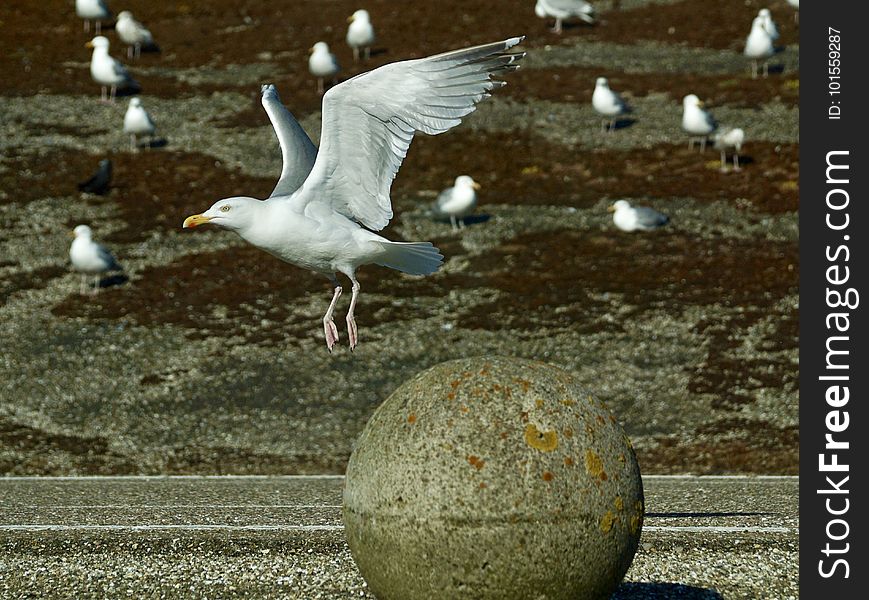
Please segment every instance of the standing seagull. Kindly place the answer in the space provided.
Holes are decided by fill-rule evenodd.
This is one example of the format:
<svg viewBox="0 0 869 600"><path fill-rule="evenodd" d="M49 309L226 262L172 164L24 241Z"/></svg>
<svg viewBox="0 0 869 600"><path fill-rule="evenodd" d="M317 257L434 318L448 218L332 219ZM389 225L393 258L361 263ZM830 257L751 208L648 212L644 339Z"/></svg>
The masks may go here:
<svg viewBox="0 0 869 600"><path fill-rule="evenodd" d="M124 132L130 135L131 151L135 151L137 147L137 137L140 135L148 135L152 140L156 130L156 126L150 116L142 105L140 98L134 97L130 101L124 117L123 128Z"/></svg>
<svg viewBox="0 0 869 600"><path fill-rule="evenodd" d="M703 104L696 95L692 94L683 97L683 107L682 128L692 136L689 139L689 149L693 148L695 142L699 138L701 145L701 151L705 150L707 139L710 134L716 130L718 126L711 114L703 108Z"/></svg>
<svg viewBox="0 0 869 600"><path fill-rule="evenodd" d="M137 87L138 85L132 78L124 65L109 55L109 40L102 36L97 36L85 45L93 50L90 66L90 72L94 81L101 85L101 100L106 101L107 86L110 86L109 102L114 100L118 88Z"/></svg>
<svg viewBox="0 0 869 600"><path fill-rule="evenodd" d="M580 19L587 23L592 24L595 22L595 11L593 6L584 0L537 0L535 7L535 13L538 17L543 18L551 17L555 19L555 24L552 32L560 34L562 31L562 21L575 17Z"/></svg>
<svg viewBox="0 0 869 600"><path fill-rule="evenodd" d="M775 52L772 37L765 26L765 22L763 17L759 16L753 20L751 31L746 40L744 55L752 60L752 77L757 79L759 67L758 62L763 60L763 71L764 77L768 77L768 64L767 59L771 57Z"/></svg>
<svg viewBox="0 0 869 600"><path fill-rule="evenodd" d="M346 40L348 44L353 50L354 58L354 62L358 62L360 55L360 48L364 48L364 59L367 61L370 57L370 50L375 40L375 33L368 11L360 9L355 11L348 19L349 24L346 36Z"/></svg>
<svg viewBox="0 0 869 600"><path fill-rule="evenodd" d="M612 131L615 126L617 118L629 110L626 104L618 94L610 89L607 78L602 77L597 78L595 87L592 98L592 105L596 111L609 119L603 121L602 129Z"/></svg>
<svg viewBox="0 0 869 600"><path fill-rule="evenodd" d="M110 271L123 270L109 250L92 240L92 230L86 225L77 225L71 234L75 237L70 248L69 254L73 268L82 273L80 289L82 295L87 292L87 281L88 275L93 276L93 284L92 293L96 293L99 289L100 275Z"/></svg>
<svg viewBox="0 0 869 600"><path fill-rule="evenodd" d="M95 20L95 31L98 36L101 32L101 21L110 19L112 14L103 0L76 0L75 7L77 16L84 19L84 31L89 33L91 20Z"/></svg>
<svg viewBox="0 0 869 600"><path fill-rule="evenodd" d="M100 161L97 172L87 180L78 184L78 189L83 192L92 194L101 195L105 194L109 189L112 176L112 162L108 159L104 159Z"/></svg>
<svg viewBox="0 0 869 600"><path fill-rule="evenodd" d="M648 231L656 229L665 225L669 222L669 217L653 209L646 207L632 207L628 201L624 200L618 200L612 206L608 208L608 211L613 212L613 222L619 229L628 232L632 232L637 230L644 231Z"/></svg>
<svg viewBox="0 0 869 600"><path fill-rule="evenodd" d="M219 200L203 213L187 217L182 226L187 228L210 223L236 232L243 239L282 260L324 275L333 284L333 296L323 320L326 344L330 352L339 337L332 315L342 290L335 273L344 273L352 283L352 297L346 319L350 349L359 343L354 313L360 286L355 274L358 267L372 263L415 275L429 275L441 266L443 257L430 242L393 242L373 232L383 229L393 216L389 190L416 132L437 135L457 126L463 117L474 111L477 103L506 83L491 79L493 75L513 71L524 54L506 52L524 39L520 37L419 59L389 64L341 83L328 91L323 97L321 143L313 167L301 187L291 192L293 185L282 185L285 177L299 172L294 168L287 170L285 149L299 144L298 133L287 136L287 111L268 111L274 123L275 115L282 115L282 127L275 126L285 159L283 174L272 196L263 201L247 197L236 197Z"/></svg>
<svg viewBox="0 0 869 600"><path fill-rule="evenodd" d="M155 47L153 37L150 31L134 18L130 11L122 11L119 15L115 26L115 30L121 41L128 45L127 52L127 58L139 58L143 45L146 49Z"/></svg>
<svg viewBox="0 0 869 600"><path fill-rule="evenodd" d="M449 217L453 231L465 227L464 218L473 211L477 204L476 190L482 187L469 176L461 175L456 178L453 186L442 191L439 195L432 210L432 214L437 218Z"/></svg>
<svg viewBox="0 0 869 600"><path fill-rule="evenodd" d="M720 149L721 159L721 169L723 173L726 169L726 151L731 148L734 150L733 161L734 171L740 171L739 160L739 154L745 139L745 134L743 129L739 128L727 128L716 134L714 138L714 147Z"/></svg>
<svg viewBox="0 0 869 600"><path fill-rule="evenodd" d="M772 18L771 11L767 8L763 8L759 10L758 15L762 20L764 28L771 38L773 42L777 41L779 39L780 35L776 24Z"/></svg>
<svg viewBox="0 0 869 600"><path fill-rule="evenodd" d="M336 76L340 69L334 54L331 53L327 43L321 41L314 44L311 50L308 63L310 73L318 78L318 93L322 95L324 92L324 78L330 78L334 84Z"/></svg>
<svg viewBox="0 0 869 600"><path fill-rule="evenodd" d="M794 14L794 21L797 22L799 21L799 0L787 0L790 5L796 9L796 10Z"/></svg>

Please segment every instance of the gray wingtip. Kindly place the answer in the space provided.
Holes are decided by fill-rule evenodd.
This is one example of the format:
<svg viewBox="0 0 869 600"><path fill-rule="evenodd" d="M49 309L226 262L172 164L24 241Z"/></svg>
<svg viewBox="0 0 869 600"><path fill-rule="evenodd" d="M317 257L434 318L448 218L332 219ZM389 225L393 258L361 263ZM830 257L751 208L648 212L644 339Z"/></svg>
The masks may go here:
<svg viewBox="0 0 869 600"><path fill-rule="evenodd" d="M505 41L505 47L508 49L519 44L525 39L525 35L510 38Z"/></svg>

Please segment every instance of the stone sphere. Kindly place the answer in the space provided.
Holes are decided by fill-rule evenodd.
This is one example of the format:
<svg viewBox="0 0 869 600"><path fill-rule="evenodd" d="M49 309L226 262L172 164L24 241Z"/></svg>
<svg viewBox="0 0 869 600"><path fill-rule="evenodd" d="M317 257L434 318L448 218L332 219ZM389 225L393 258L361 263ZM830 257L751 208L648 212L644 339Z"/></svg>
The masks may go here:
<svg viewBox="0 0 869 600"><path fill-rule="evenodd" d="M343 504L347 542L360 571L378 600L485 599L608 599L628 570L638 545L644 513L642 481L631 443L608 409L577 384L570 373L542 362L499 357L479 357L445 362L431 368L402 385L376 410L357 442L347 468Z"/></svg>

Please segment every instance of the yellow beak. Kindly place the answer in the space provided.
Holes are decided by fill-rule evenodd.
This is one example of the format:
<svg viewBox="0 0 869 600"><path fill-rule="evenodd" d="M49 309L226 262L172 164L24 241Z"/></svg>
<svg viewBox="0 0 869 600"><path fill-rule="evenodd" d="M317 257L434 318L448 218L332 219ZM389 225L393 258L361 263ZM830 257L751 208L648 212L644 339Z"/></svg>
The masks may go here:
<svg viewBox="0 0 869 600"><path fill-rule="evenodd" d="M612 205L607 208L607 212L615 212L616 209L614 205Z"/></svg>
<svg viewBox="0 0 869 600"><path fill-rule="evenodd" d="M90 48L94 48L94 43L93 45L92 41L88 41L85 45L85 47Z"/></svg>
<svg viewBox="0 0 869 600"><path fill-rule="evenodd" d="M352 16L351 16L347 18L347 22L349 23L354 21L354 17Z"/></svg>
<svg viewBox="0 0 869 600"><path fill-rule="evenodd" d="M705 107L705 103L702 101L698 101L697 106L702 108Z"/></svg>
<svg viewBox="0 0 869 600"><path fill-rule="evenodd" d="M184 221L182 227L185 228L191 228L208 223L211 219L201 214L198 214L187 217Z"/></svg>
<svg viewBox="0 0 869 600"><path fill-rule="evenodd" d="M478 182L474 182L472 185L473 188L477 190L479 190L483 187Z"/></svg>

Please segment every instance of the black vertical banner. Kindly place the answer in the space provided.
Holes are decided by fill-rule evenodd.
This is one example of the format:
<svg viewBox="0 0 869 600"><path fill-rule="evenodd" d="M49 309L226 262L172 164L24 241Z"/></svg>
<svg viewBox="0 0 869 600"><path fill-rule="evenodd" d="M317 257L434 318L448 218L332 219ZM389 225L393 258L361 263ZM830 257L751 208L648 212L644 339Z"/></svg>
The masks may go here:
<svg viewBox="0 0 869 600"><path fill-rule="evenodd" d="M867 485L869 446L867 382L869 378L868 328L863 303L869 301L866 272L868 256L864 237L869 235L867 136L869 36L865 30L866 3L842 0L823 2L814 1L803 4L800 15L800 442L800 592L802 598L865 599L869 574L869 531L867 527Z"/></svg>

